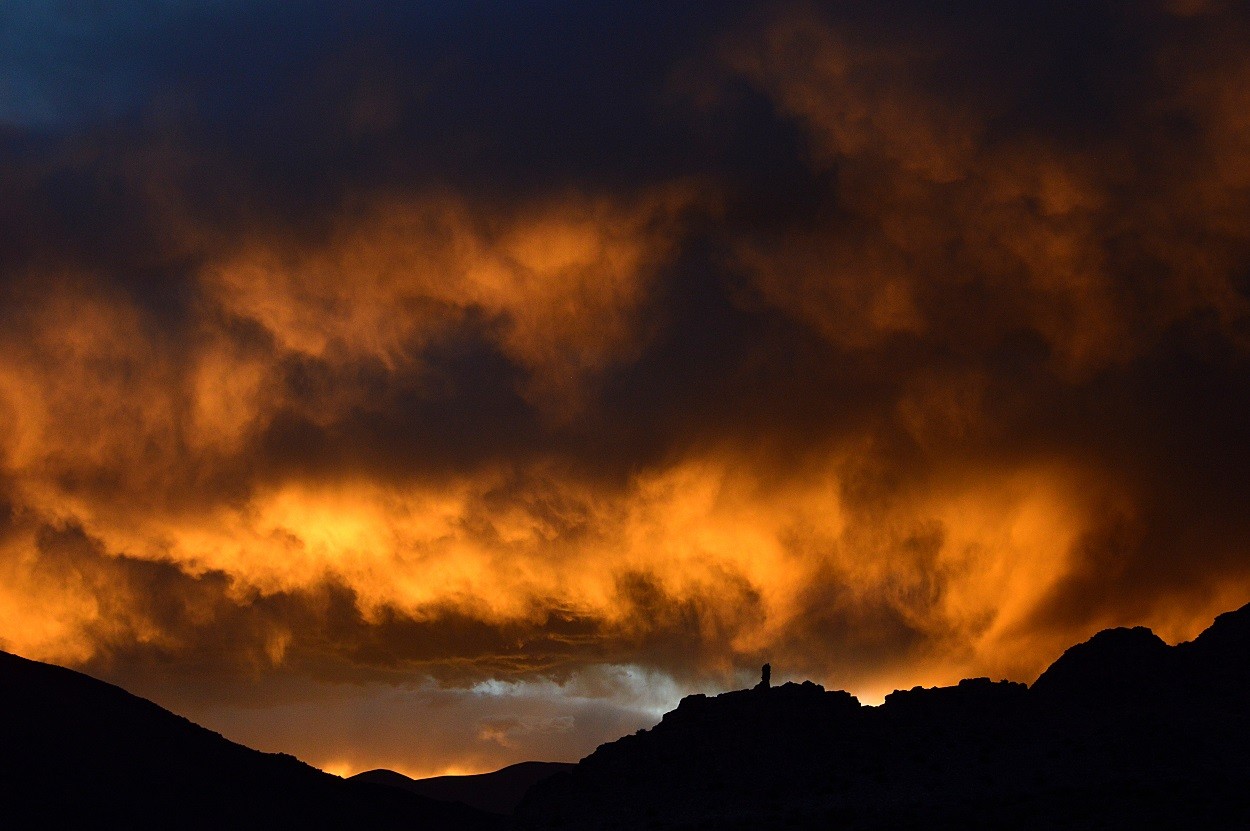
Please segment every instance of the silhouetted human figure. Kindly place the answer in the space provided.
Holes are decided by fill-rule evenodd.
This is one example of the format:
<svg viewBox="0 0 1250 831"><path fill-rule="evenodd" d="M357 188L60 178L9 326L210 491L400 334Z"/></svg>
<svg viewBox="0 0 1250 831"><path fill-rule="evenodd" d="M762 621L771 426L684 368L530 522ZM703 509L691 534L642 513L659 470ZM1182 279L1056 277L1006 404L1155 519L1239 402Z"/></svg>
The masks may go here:
<svg viewBox="0 0 1250 831"><path fill-rule="evenodd" d="M762 668L762 673L759 688L764 689L770 688L771 684L771 666L769 663L765 663Z"/></svg>

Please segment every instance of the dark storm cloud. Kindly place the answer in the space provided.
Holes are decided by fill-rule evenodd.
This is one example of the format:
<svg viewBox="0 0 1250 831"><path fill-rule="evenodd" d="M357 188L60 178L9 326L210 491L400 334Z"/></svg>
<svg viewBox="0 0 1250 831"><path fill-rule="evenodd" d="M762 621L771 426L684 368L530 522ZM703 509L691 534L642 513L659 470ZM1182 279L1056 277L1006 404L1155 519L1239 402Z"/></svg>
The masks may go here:
<svg viewBox="0 0 1250 831"><path fill-rule="evenodd" d="M4 9L0 97L0 487L5 500L0 607L8 648L93 667L120 679L308 674L327 682L433 676L457 689L490 678L571 686L608 665L648 667L688 685L735 678L765 659L863 690L973 672L1034 673L1068 641L1107 623L1149 623L1181 638L1248 594L1244 498L1249 467L1250 205L1250 13L1230 2L964 2L930 3L352 4L149 3ZM524 711L481 722L489 735L515 742L562 716Z"/></svg>

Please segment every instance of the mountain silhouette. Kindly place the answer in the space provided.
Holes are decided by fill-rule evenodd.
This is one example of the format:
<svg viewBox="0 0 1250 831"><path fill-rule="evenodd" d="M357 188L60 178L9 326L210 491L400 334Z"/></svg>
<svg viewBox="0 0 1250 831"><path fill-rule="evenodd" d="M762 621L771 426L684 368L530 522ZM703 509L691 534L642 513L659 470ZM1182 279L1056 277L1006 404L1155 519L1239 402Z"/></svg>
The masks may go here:
<svg viewBox="0 0 1250 831"><path fill-rule="evenodd" d="M893 692L880 707L863 707L852 695L808 682L686 697L654 727L602 746L575 766L529 762L484 775L413 780L390 771L373 771L342 781L282 754L266 754L243 747L113 686L73 671L0 653L0 817L5 828L229 828L492 829L593 831L597 829L999 829L1250 829L1250 606L1221 616L1196 640L1170 647L1147 629L1111 629L1067 650L1031 685L979 678L948 687Z"/></svg>
<svg viewBox="0 0 1250 831"><path fill-rule="evenodd" d="M1102 631L1086 642L1070 648L1043 673L1031 687L1034 692L1043 697L1077 700L1089 705L1102 704L1121 706L1129 700L1149 701L1172 689L1180 680L1180 664L1174 651L1147 627L1130 628L1120 628Z"/></svg>
<svg viewBox="0 0 1250 831"><path fill-rule="evenodd" d="M462 803L481 810L510 816L532 786L574 766L570 763L529 761L514 764L493 772L473 775L453 775L414 779L390 770L380 769L363 772L351 777L350 781L366 782L400 788L429 798Z"/></svg>
<svg viewBox="0 0 1250 831"><path fill-rule="evenodd" d="M939 829L999 828L1028 829L1250 828L1250 606L1220 617L1196 640L1171 648L1146 628L1107 630L1066 651L1033 685L970 678L953 687L896 691L879 707L862 707L854 697L807 682L686 698L655 727L602 746L572 769L535 785L516 812L520 829L752 829L756 828Z"/></svg>
<svg viewBox="0 0 1250 831"><path fill-rule="evenodd" d="M391 788L342 780L311 767L288 755L262 753L231 742L144 699L77 672L0 652L0 826L15 829L125 828L132 829L356 829L496 829L499 819L459 804L440 802Z"/></svg>

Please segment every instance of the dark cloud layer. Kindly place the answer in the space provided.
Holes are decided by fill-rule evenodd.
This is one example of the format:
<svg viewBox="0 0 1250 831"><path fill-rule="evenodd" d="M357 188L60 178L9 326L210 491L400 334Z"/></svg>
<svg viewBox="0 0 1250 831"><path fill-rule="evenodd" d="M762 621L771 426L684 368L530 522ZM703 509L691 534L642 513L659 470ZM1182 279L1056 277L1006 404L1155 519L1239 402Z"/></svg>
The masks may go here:
<svg viewBox="0 0 1250 831"><path fill-rule="evenodd" d="M337 719L422 706L469 720L410 756L373 734L349 754L346 729L307 753L322 764L485 765L542 752L574 755L663 705L655 696L744 680L762 660L867 694L979 672L1028 678L1070 641L1106 624L1145 623L1181 639L1250 594L1244 495L1250 487L1250 100L1249 13L1219 1L899 3L394 4L175 2L6 8L0 12L0 646L90 669L267 742L250 705L304 712L299 689L317 690Z"/></svg>

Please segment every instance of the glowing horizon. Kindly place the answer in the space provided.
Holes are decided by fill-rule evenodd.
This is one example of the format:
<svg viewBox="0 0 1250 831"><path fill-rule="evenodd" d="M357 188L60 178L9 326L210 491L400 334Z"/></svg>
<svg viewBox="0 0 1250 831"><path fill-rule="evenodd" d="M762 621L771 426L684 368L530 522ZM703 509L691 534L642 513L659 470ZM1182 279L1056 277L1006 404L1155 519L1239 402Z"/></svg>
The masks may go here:
<svg viewBox="0 0 1250 831"><path fill-rule="evenodd" d="M491 770L532 757L577 758L694 693L751 684L761 662L874 702L891 690L982 675L1030 682L1065 648L1110 625L1146 625L1177 643L1250 598L1250 436L1250 55L1250 12L1218 1L936 10L907 1L887 18L869 3L649 4L642 14L557 3L528 17L509 5L436 11L370 0L364 13L168 5L152 19L137 8L0 11L0 58L13 82L0 100L0 649L92 672L245 743L339 770Z"/></svg>

